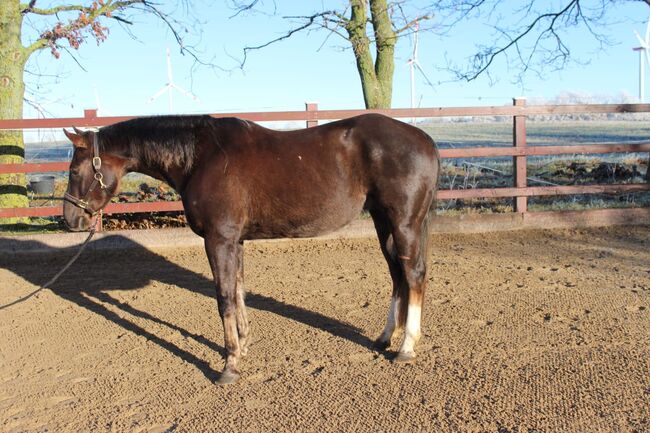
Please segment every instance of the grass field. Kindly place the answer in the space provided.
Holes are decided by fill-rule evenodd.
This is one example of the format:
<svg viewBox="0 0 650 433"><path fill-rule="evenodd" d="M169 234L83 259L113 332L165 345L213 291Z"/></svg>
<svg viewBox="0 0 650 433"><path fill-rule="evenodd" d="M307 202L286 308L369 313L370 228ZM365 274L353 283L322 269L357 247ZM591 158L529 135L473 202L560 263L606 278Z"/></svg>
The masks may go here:
<svg viewBox="0 0 650 433"><path fill-rule="evenodd" d="M633 153L631 154L571 155L532 157L527 158L528 182L530 186L558 185L582 185L604 183L642 183L648 167L648 153ZM580 144L627 143L646 142L650 140L650 123L643 121L581 121L572 120L568 121L528 121L526 127L528 146L550 146ZM441 182L441 189L456 189L506 187L513 185L512 157L482 158L450 159L444 161ZM512 145L512 122L508 119L502 122L436 122L420 126L437 142L439 148L499 147ZM598 208L650 206L650 193L636 193L615 196L599 195L584 195L529 198L529 209L538 211L547 210L574 210ZM512 198L499 199L481 199L440 201L438 211L443 213L512 212Z"/></svg>
<svg viewBox="0 0 650 433"><path fill-rule="evenodd" d="M527 141L529 145L556 145L591 144L615 142L620 143L650 140L650 122L640 121L613 121L527 121ZM501 122L445 122L441 121L417 125L434 138L441 148L480 146L505 146L512 145L512 121L507 118Z"/></svg>

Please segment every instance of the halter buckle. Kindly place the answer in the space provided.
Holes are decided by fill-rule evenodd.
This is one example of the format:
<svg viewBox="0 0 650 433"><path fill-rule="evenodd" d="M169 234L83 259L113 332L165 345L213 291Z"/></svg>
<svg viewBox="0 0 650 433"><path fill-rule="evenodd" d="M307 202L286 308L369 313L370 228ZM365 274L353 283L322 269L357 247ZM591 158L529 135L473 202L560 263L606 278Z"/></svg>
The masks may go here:
<svg viewBox="0 0 650 433"><path fill-rule="evenodd" d="M65 200L84 210L87 210L89 205L88 201L78 198L66 192L64 195L64 200Z"/></svg>
<svg viewBox="0 0 650 433"><path fill-rule="evenodd" d="M108 187L104 184L103 179L103 174L100 172L95 172L94 177L95 180L100 184L100 188L102 189L106 189Z"/></svg>
<svg viewBox="0 0 650 433"><path fill-rule="evenodd" d="M100 157L99 156L95 156L92 160L92 164L95 170L99 170L101 168L102 162Z"/></svg>

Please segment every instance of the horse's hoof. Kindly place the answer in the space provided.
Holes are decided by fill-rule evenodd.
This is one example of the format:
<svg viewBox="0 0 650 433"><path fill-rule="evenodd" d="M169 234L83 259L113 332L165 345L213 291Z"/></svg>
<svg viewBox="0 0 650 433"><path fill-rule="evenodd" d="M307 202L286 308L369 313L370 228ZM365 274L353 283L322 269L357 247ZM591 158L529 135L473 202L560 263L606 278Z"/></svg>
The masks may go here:
<svg viewBox="0 0 650 433"><path fill-rule="evenodd" d="M373 344L373 348L378 351L383 351L387 349L390 345L390 341L386 341L381 339L376 339Z"/></svg>
<svg viewBox="0 0 650 433"><path fill-rule="evenodd" d="M415 362L416 356L414 352L399 352L393 361L397 363L411 363Z"/></svg>
<svg viewBox="0 0 650 433"><path fill-rule="evenodd" d="M227 370L221 374L221 375L217 381L217 384L222 385L228 385L237 382L240 377L241 376L237 373Z"/></svg>

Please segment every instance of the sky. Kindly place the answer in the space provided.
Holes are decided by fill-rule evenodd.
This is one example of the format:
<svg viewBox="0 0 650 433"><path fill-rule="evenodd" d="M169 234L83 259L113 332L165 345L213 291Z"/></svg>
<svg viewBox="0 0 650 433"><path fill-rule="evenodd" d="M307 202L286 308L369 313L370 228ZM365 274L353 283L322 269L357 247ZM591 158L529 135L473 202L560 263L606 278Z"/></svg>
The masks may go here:
<svg viewBox="0 0 650 433"><path fill-rule="evenodd" d="M141 15L133 17L135 24L130 28L137 40L111 21L109 38L99 46L91 38L74 54L76 61L64 52L58 61L45 49L30 60L26 82L32 93L26 96L44 108L47 117L81 117L84 109L99 108L99 114L107 116L169 114L168 100L165 94L150 104L149 99L167 83L166 49L170 48L174 83L198 96L198 102L179 93L174 94L173 113L195 113L302 110L306 102L318 102L320 109L352 109L365 107L352 52L344 40L325 31L302 32L287 40L250 53L243 69L238 68L243 46L261 44L281 35L296 21L283 19L282 15L301 15L338 6L342 1L306 1L290 0L262 3L260 13L244 14L231 18L234 12L226 3L197 0L194 12L201 23L193 23L187 39L196 42L201 58L215 63L224 70L196 67L191 56L181 55L172 35L158 19ZM508 69L503 61L497 62L491 72L491 79L485 76L468 83L455 80L444 68L448 59L461 65L476 50L475 45L489 41L493 31L485 22L485 18L463 22L444 37L431 32L419 32L419 63L433 86L428 86L420 74L415 74L416 105L422 107L496 105L512 104L512 97L525 96L531 101L552 100L559 94L570 92L611 100L627 95L636 98L638 91L639 57L631 48L639 45L633 31L644 34L650 7L638 2L619 2L610 11L606 32L611 43L600 50L597 43L586 31L570 33L567 37L572 53L582 61L570 64L561 71L545 71L543 76L527 75L522 85L516 82L515 71ZM395 63L393 108L411 107L410 71L407 62L412 52L412 38L404 37L398 43ZM36 20L24 24L24 42L34 37L43 24ZM24 117L35 118L41 115L27 104ZM62 2L40 0L39 7ZM432 2L414 0L412 4L422 7ZM511 24L505 14L500 24L506 28ZM430 24L438 27L441 17L436 17ZM183 21L185 15L179 11L175 16ZM523 2L507 1L515 7ZM200 37L194 32L201 28Z"/></svg>

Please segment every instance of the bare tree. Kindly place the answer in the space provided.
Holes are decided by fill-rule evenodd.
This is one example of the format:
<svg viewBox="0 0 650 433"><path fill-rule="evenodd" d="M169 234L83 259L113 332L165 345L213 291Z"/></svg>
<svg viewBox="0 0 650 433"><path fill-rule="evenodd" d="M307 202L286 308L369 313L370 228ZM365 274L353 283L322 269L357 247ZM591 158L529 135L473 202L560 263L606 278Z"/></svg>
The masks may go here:
<svg viewBox="0 0 650 433"><path fill-rule="evenodd" d="M241 64L242 68L250 51L262 49L270 45L287 39L301 32L316 29L322 29L345 40L354 55L363 93L366 108L389 108L391 104L393 82L395 47L400 38L412 31L416 23L430 20L434 15L426 10L410 14L406 12L405 1L371 0L349 0L341 10L335 9L315 12L309 15L283 17L298 24L279 37L258 45L245 47ZM237 1L233 3L238 15L243 12L250 11L259 5L259 0L242 2Z"/></svg>
<svg viewBox="0 0 650 433"><path fill-rule="evenodd" d="M624 3L636 3L640 6L650 6L650 0L574 0L546 1L528 0L513 8L512 3L500 0L438 0L432 5L445 19L448 24L447 31L453 31L456 24L465 20L480 19L494 30L493 35L488 44L479 44L476 51L469 59L469 64L465 66L450 66L449 68L459 80L471 81L489 72L495 62L503 58L518 80L523 83L526 74L533 73L541 76L548 70L562 70L571 61L588 63L588 60L572 53L571 32L579 31L590 34L596 46L588 53L592 56L594 51L601 50L611 44L607 31L612 10ZM650 183L650 155L645 179ZM502 27L501 22L517 23L509 27ZM508 20L502 19L507 14Z"/></svg>
<svg viewBox="0 0 650 433"><path fill-rule="evenodd" d="M458 25L469 23L492 28L492 35L477 42L474 53L468 53L466 64L449 64L445 67L459 80L471 81L483 75L489 75L496 61L505 61L516 80L523 83L525 76L531 73L541 75L549 70L561 70L570 62L587 63L589 59L573 52L572 32L584 32L592 36L595 47L585 53L589 55L612 44L607 29L612 19L612 10L626 3L650 4L650 0L528 0L517 2L498 0L437 0L429 2L421 13L404 13L407 9L412 10L417 2L413 0L388 1L384 0L347 0L345 9L321 11L305 16L285 16L300 23L279 37L259 45L244 48L244 63L249 52L261 49L307 30L322 28L346 40L354 52L367 108L389 107L391 98L394 48L399 39L411 30L416 23L426 20L430 23L428 30L442 36L466 30ZM252 1L231 0L238 13L252 11L261 4L261 0ZM371 47L375 49L374 62ZM468 33L470 39L476 35Z"/></svg>
<svg viewBox="0 0 650 433"><path fill-rule="evenodd" d="M607 29L612 19L612 10L624 3L636 3L650 5L650 0L566 0L550 1L528 0L514 4L503 0L439 0L431 4L446 25L445 32L455 32L458 24L470 21L492 29L491 37L476 44L476 51L469 56L467 65L448 65L448 69L454 73L457 79L471 81L483 75L489 75L492 66L499 61L505 62L516 80L523 83L526 75L531 73L541 76L548 71L560 70L566 67L569 62L588 63L589 59L573 51L572 35L578 32L590 35L594 43L593 49L582 50L585 54L590 56L612 44Z"/></svg>

